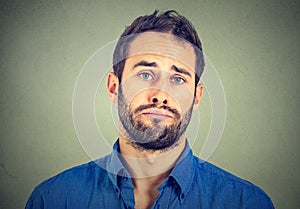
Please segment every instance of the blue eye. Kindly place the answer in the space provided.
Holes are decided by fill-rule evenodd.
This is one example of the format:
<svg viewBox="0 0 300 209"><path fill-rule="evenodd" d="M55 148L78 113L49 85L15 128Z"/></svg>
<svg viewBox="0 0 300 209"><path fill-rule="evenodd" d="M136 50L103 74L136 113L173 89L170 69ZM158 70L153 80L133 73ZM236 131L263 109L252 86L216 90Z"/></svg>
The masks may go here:
<svg viewBox="0 0 300 209"><path fill-rule="evenodd" d="M150 73L142 72L144 73L140 73L139 75L142 79L146 80L150 80L154 78L153 77Z"/></svg>
<svg viewBox="0 0 300 209"><path fill-rule="evenodd" d="M185 80L183 78L179 77L174 77L173 79L172 77L172 82L176 84L181 84L185 82Z"/></svg>

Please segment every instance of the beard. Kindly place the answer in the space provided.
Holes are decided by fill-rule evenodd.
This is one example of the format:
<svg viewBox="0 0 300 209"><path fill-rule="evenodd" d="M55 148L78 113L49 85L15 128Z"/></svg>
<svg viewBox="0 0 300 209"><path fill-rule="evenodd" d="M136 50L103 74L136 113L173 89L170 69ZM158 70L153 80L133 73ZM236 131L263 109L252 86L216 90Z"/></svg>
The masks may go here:
<svg viewBox="0 0 300 209"><path fill-rule="evenodd" d="M142 150L152 151L163 150L167 150L167 149L177 145L177 143L185 131L189 123L191 118L193 105L189 108L187 112L183 114L182 118L180 114L176 109L173 109L165 105L160 106L156 104L152 104L142 105L134 109L130 107L129 103L125 98L122 91L122 86L120 85L118 97L118 110L119 118L123 127L124 133L122 133L127 140L127 142L136 148ZM168 111L174 115L175 122L171 125L166 124L164 120L156 119L150 119L150 124L142 121L141 115L135 116L140 112L147 109L151 109L152 108L163 109L166 111Z"/></svg>

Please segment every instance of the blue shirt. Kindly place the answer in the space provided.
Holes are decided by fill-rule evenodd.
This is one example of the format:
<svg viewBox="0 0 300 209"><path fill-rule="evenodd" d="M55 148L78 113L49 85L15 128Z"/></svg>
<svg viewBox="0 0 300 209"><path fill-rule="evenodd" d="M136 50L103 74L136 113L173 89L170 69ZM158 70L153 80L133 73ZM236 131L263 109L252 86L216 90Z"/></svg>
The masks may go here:
<svg viewBox="0 0 300 209"><path fill-rule="evenodd" d="M241 179L211 164L200 159L193 155L188 143L187 144L184 151L177 163L170 174L158 189L160 193L152 207L154 209L224 209L272 209L274 207L270 199L261 189L249 182ZM131 178L119 159L118 155L119 146L117 141L114 146L112 154L94 161L67 170L43 182L34 189L26 205L26 209L133 209L135 204L134 197L134 190L132 186Z"/></svg>

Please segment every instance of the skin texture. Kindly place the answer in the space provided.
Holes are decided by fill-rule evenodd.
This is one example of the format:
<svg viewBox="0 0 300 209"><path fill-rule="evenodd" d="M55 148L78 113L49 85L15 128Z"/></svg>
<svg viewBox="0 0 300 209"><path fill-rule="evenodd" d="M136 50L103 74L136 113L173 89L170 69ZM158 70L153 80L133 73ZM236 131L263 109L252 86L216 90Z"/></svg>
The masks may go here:
<svg viewBox="0 0 300 209"><path fill-rule="evenodd" d="M202 93L202 84L195 85L195 67L196 59L195 54L191 46L176 39L171 34L150 33L142 33L130 43L129 56L126 60L122 77L121 85L117 77L113 72L108 75L107 88L112 101L118 103L120 126L119 140L123 163L130 173L132 177L132 182L134 189L136 208L150 208L159 194L157 189L171 171L185 147L185 130L189 123L192 112L198 107Z"/></svg>

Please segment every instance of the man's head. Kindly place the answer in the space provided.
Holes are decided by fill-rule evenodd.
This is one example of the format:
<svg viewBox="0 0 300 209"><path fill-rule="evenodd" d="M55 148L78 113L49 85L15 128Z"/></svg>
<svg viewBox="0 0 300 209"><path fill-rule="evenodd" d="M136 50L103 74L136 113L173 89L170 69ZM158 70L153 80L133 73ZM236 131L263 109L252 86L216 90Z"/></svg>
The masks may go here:
<svg viewBox="0 0 300 209"><path fill-rule="evenodd" d="M148 150L163 150L175 146L178 141L183 135L189 123L193 109L198 106L202 92L202 84L197 85L201 74L203 70L203 60L201 44L196 32L188 20L178 14L174 11L170 11L160 14L156 11L151 15L137 18L124 32L117 45L114 54L114 74L110 74L108 80L108 90L113 101L118 101L118 106L119 116L121 123L120 134L136 147Z"/></svg>

